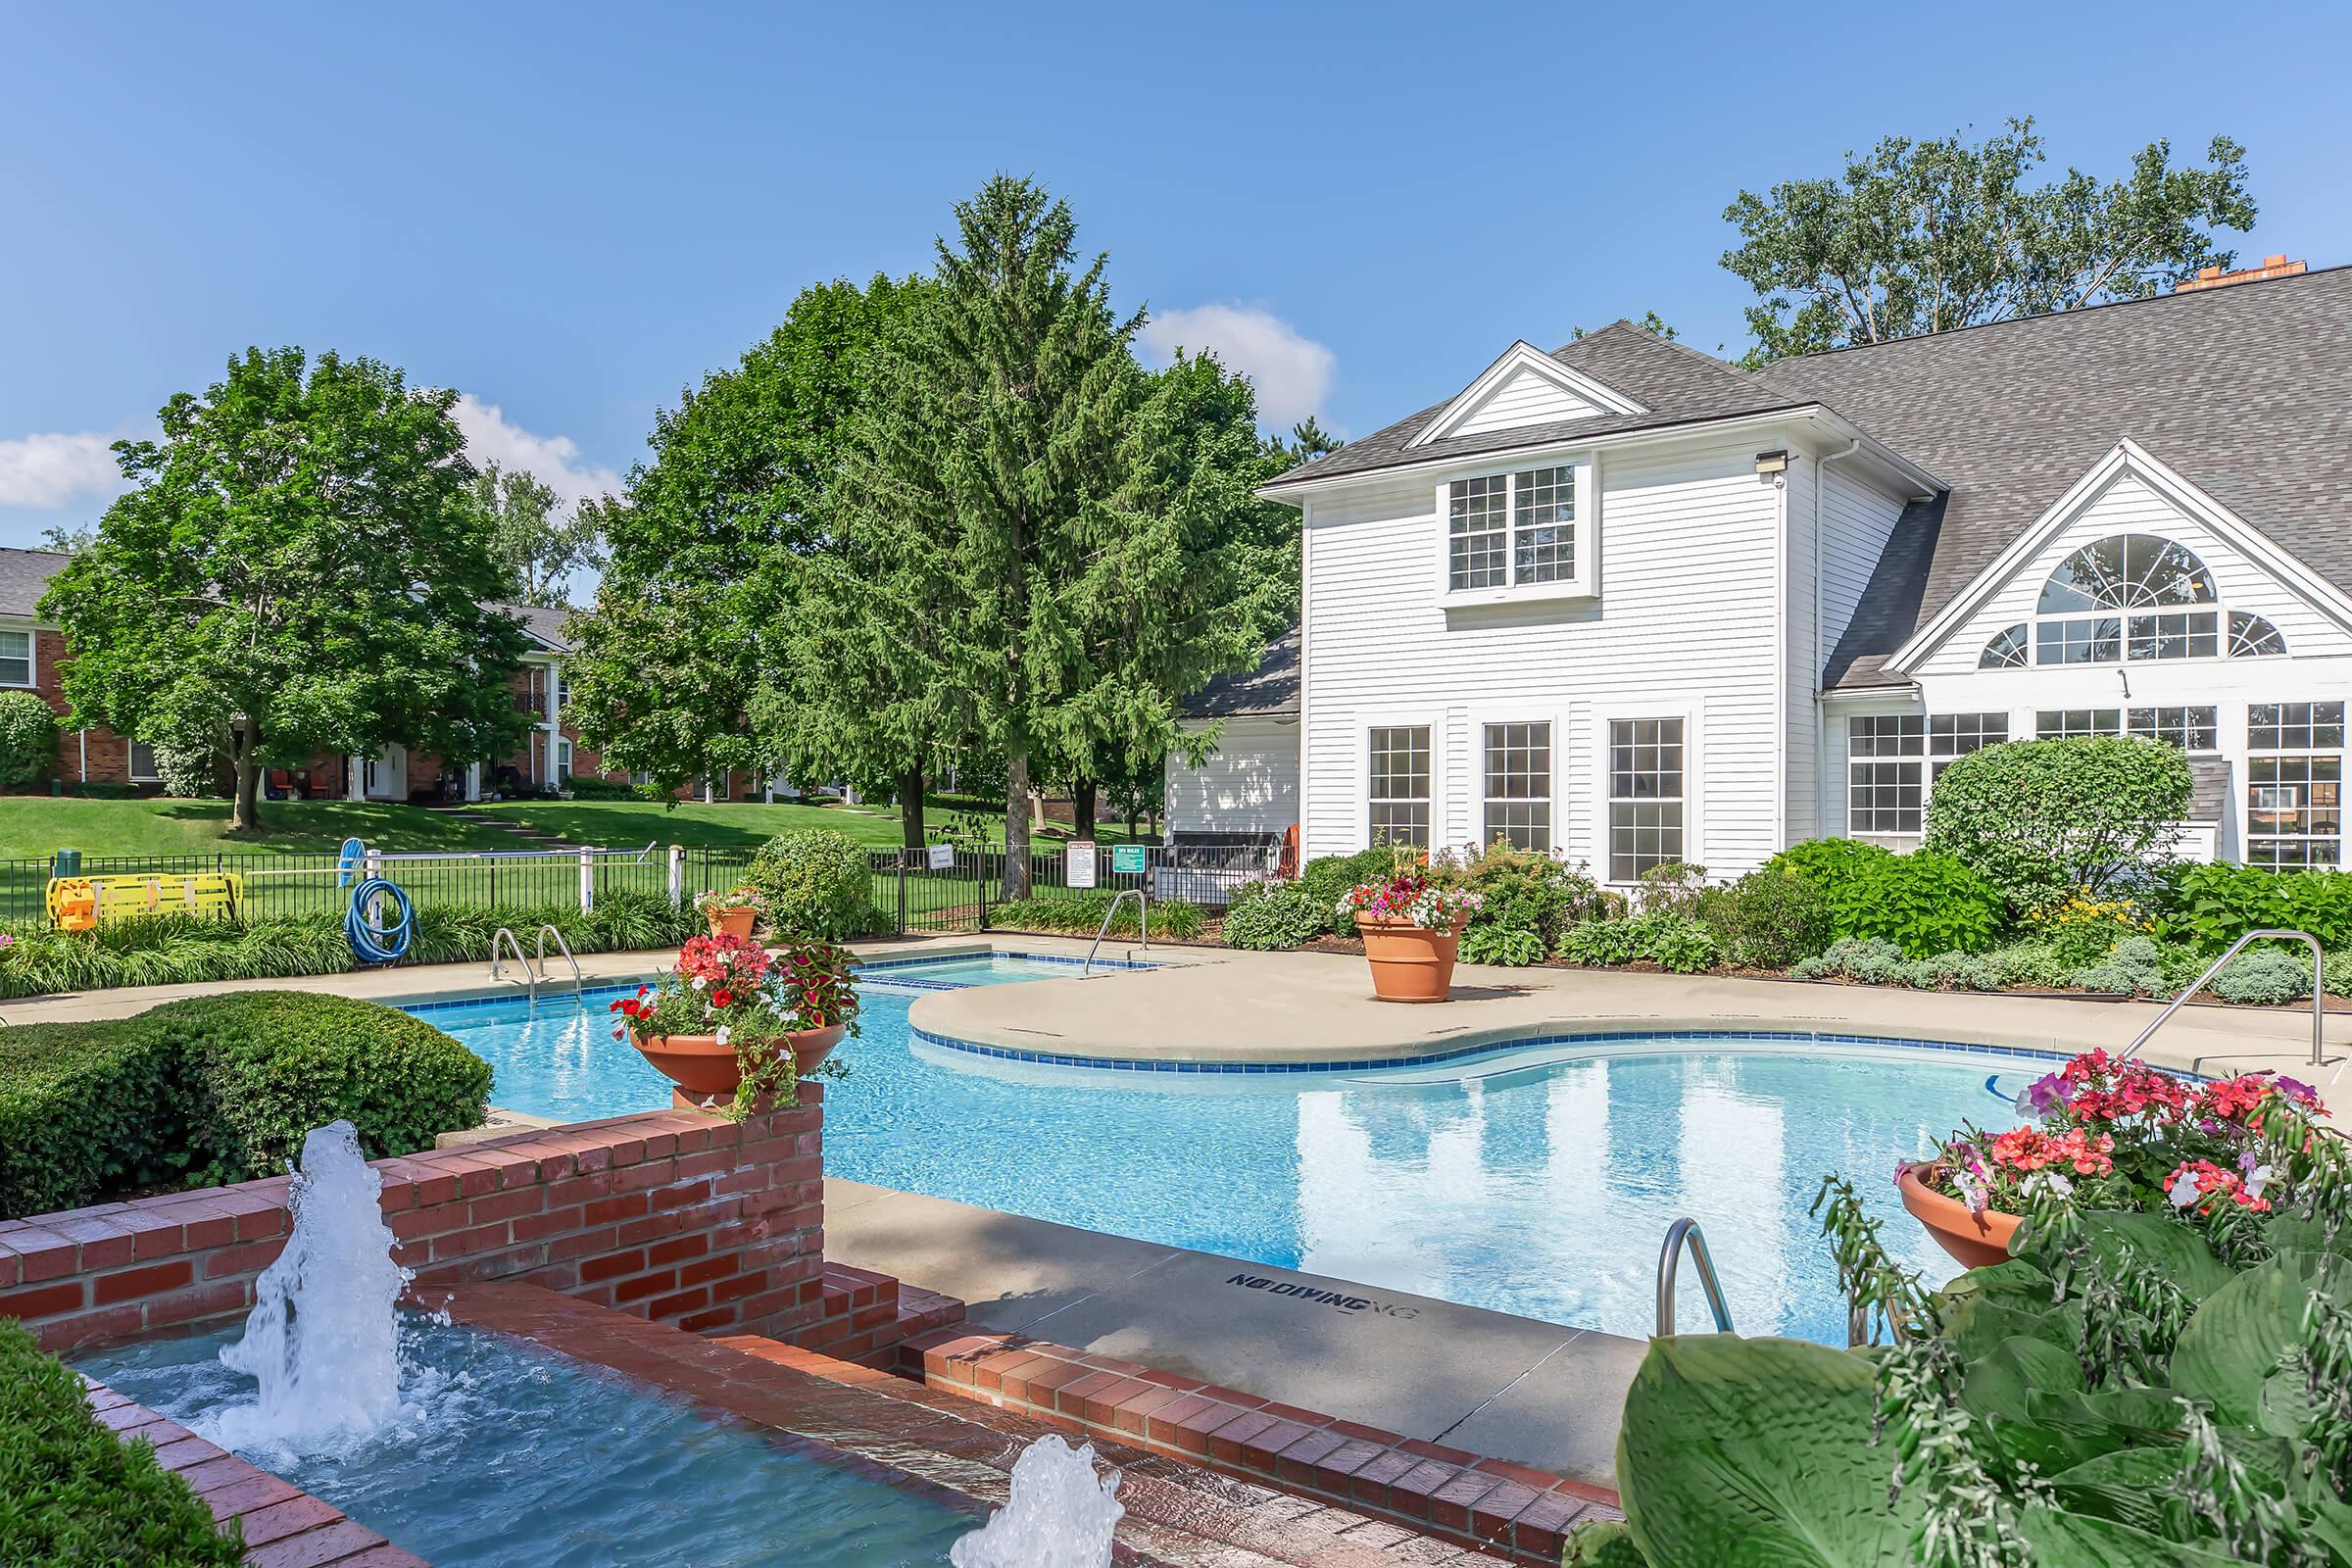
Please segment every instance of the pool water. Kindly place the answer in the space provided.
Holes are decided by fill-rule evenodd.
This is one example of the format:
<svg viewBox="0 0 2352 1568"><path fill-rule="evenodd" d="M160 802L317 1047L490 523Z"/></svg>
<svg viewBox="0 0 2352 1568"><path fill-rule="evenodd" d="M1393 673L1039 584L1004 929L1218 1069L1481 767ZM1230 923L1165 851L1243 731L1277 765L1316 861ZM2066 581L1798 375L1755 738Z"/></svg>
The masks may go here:
<svg viewBox="0 0 2352 1568"><path fill-rule="evenodd" d="M595 1368L489 1335L410 1317L404 1333L404 1389L416 1391L404 1417L348 1451L304 1457L258 1450L243 1453L438 1568L605 1568L621 1563L705 1568L855 1568L946 1563L949 1544L978 1524L970 1515L871 1475L773 1445L757 1432L712 1419L672 1398ZM253 1381L220 1365L217 1351L232 1334L136 1344L79 1360L80 1370L205 1436L210 1412L252 1398Z"/></svg>
<svg viewBox="0 0 2352 1568"><path fill-rule="evenodd" d="M1809 1210L1825 1173L1850 1177L1898 1261L1939 1284L1957 1269L1901 1209L1890 1172L1958 1125L2007 1115L1984 1086L2038 1070L2021 1058L1955 1052L1877 1053L1821 1045L1740 1050L1701 1040L1611 1045L1602 1056L1533 1051L1403 1070L1263 1076L1123 1073L1020 1063L910 1041L906 1009L921 995L879 971L865 987L862 1037L842 1049L853 1072L827 1088L827 1173L1025 1215L1638 1338L1653 1331L1656 1253L1667 1225L1686 1214L1701 1223L1740 1331L1843 1344L1845 1317L1831 1256ZM508 1004L501 1018L426 1014L494 1062L497 1103L575 1119L666 1105L667 1084L611 1033L609 1016ZM1692 1280L1680 1296L1685 1328L1706 1326L1703 1295Z"/></svg>

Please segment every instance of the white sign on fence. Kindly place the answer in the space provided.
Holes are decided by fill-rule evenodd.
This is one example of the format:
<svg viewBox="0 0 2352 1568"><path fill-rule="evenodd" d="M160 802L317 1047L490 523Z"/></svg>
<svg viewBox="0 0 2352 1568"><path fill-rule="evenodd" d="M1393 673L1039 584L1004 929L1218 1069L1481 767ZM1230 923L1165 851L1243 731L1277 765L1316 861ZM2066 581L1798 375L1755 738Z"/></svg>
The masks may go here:
<svg viewBox="0 0 2352 1568"><path fill-rule="evenodd" d="M1091 889L1097 885L1097 858L1096 845L1090 841L1074 841L1067 846L1065 862L1067 887L1074 889Z"/></svg>
<svg viewBox="0 0 2352 1568"><path fill-rule="evenodd" d="M933 870L949 870L954 868L956 852L952 845L930 845L926 847L927 868Z"/></svg>

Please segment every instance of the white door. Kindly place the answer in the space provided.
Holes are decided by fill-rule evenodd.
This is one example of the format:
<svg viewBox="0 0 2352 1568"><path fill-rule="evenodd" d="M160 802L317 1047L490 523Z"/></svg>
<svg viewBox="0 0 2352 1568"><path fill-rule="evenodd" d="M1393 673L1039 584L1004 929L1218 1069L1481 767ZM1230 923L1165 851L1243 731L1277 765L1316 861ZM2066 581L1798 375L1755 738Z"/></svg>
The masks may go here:
<svg viewBox="0 0 2352 1568"><path fill-rule="evenodd" d="M408 775L408 760L405 747L393 743L377 757L368 759L365 765L364 792L368 800L406 801L409 792Z"/></svg>

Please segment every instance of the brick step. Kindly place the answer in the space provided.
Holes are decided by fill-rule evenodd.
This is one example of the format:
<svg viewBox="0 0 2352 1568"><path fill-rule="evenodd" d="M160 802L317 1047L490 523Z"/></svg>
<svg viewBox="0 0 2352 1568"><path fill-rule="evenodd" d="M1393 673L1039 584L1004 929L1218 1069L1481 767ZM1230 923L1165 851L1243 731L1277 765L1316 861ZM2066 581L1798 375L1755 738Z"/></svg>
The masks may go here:
<svg viewBox="0 0 2352 1568"><path fill-rule="evenodd" d="M905 1340L963 1321L964 1305L959 1299L903 1286L895 1277L829 1261L824 1267L818 1320L792 1336L792 1343L817 1353L889 1370L896 1364L898 1348Z"/></svg>

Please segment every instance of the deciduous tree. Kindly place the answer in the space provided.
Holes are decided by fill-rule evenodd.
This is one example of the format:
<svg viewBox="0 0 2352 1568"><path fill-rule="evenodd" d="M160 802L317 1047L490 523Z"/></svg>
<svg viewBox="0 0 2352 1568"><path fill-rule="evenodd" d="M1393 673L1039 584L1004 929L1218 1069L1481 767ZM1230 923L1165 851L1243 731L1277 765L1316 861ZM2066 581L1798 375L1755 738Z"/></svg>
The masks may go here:
<svg viewBox="0 0 2352 1568"><path fill-rule="evenodd" d="M512 602L542 608L567 608L570 603L567 581L574 572L602 565L598 546L597 512L582 507L565 517L559 493L525 469L503 469L493 461L483 466L466 487L469 501L482 514L493 557L510 578Z"/></svg>
<svg viewBox="0 0 2352 1568"><path fill-rule="evenodd" d="M39 612L60 625L74 654L62 676L74 724L99 724L150 741L210 741L221 747L236 773L231 829L258 827L258 781L267 763L298 764L315 752L368 753L397 741L460 761L486 760L518 740L523 725L505 685L526 646L520 622L485 607L506 585L465 488L472 476L452 413L456 393L409 388L400 372L375 362L284 349L247 351L207 393L175 395L161 411L162 440L117 443L124 476L136 485L109 509L94 539L52 579Z"/></svg>

